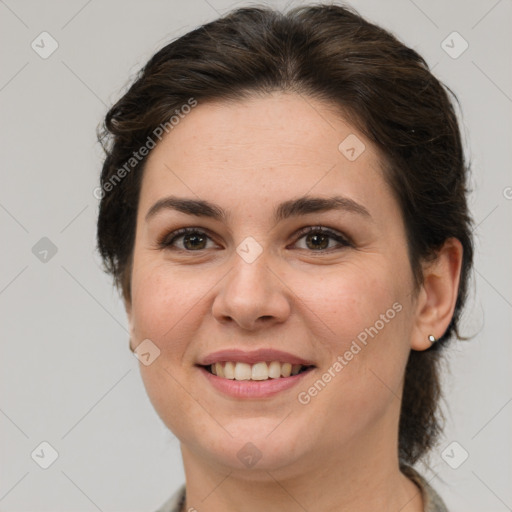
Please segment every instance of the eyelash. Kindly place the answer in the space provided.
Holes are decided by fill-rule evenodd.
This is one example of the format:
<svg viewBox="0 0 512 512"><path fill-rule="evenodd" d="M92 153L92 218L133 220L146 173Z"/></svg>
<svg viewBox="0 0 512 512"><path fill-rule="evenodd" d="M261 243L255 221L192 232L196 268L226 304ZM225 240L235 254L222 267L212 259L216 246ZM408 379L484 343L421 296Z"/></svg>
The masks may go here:
<svg viewBox="0 0 512 512"><path fill-rule="evenodd" d="M308 226L310 227L303 228L295 235L297 238L295 243L306 235L313 233L327 236L339 243L341 247L315 250L303 249L313 253L323 253L328 252L345 247L355 247L349 238L337 232L323 226ZM207 249L190 250L173 247L173 245L177 239L189 234L193 234L206 235L211 241L211 238L206 231L202 229L189 227L180 229L165 235L158 240L158 248L163 249L169 249L184 252L201 252Z"/></svg>

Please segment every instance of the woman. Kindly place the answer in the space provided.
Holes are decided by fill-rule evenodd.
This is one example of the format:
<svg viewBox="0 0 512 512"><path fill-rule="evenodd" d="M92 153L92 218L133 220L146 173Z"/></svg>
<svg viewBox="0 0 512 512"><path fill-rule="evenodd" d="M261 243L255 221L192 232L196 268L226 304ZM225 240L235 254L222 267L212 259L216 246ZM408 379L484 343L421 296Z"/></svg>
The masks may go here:
<svg viewBox="0 0 512 512"><path fill-rule="evenodd" d="M241 8L170 43L152 57L125 95L108 111L101 139L107 152L101 177L98 246L107 268L122 292L131 329L130 349L137 355L148 396L163 421L180 442L187 482L159 510L257 511L446 511L440 497L412 467L434 444L440 429L437 410L439 396L438 363L444 347L457 333L473 252L466 196L467 171L456 117L448 94L417 53L346 7L318 5L296 8L285 14L266 8Z"/></svg>

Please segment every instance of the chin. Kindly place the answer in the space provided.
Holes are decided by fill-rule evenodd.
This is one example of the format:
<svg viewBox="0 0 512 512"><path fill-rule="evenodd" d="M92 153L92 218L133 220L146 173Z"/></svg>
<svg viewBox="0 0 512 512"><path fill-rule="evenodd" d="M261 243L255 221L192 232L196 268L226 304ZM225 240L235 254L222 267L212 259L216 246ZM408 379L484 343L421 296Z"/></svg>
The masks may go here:
<svg viewBox="0 0 512 512"><path fill-rule="evenodd" d="M211 428L209 436L195 437L190 440L202 459L209 459L213 465L221 466L227 471L235 471L252 479L268 480L268 473L289 468L295 464L302 466L299 462L306 454L303 433L306 427L300 428L291 428L289 424L285 428L281 423L284 418L252 418L241 421L237 420L225 424L226 428L232 436L226 433L213 437L212 432L219 432L219 428ZM187 444L187 440L183 439L183 443Z"/></svg>
<svg viewBox="0 0 512 512"><path fill-rule="evenodd" d="M243 477L249 480L260 481L267 481L269 476L268 472L272 473L289 469L299 462L300 457L290 452L289 447L282 444L267 442L264 444L261 442L249 442L243 443L234 439L228 446L219 446L213 451L210 446L202 446L203 453L201 459L205 458L210 459L212 465L221 466L226 472L236 472L237 476Z"/></svg>

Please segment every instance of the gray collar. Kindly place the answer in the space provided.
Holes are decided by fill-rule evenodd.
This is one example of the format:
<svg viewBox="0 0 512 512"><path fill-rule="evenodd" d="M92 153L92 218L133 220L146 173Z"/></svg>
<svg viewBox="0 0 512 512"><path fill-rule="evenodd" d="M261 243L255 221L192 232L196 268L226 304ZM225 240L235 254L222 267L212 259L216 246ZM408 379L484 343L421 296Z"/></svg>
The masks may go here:
<svg viewBox="0 0 512 512"><path fill-rule="evenodd" d="M401 467L401 471L417 485L421 491L424 505L424 512L448 512L446 507L443 501L437 493L422 476L411 467L407 466ZM181 507L184 502L186 488L184 483L156 512L180 512Z"/></svg>

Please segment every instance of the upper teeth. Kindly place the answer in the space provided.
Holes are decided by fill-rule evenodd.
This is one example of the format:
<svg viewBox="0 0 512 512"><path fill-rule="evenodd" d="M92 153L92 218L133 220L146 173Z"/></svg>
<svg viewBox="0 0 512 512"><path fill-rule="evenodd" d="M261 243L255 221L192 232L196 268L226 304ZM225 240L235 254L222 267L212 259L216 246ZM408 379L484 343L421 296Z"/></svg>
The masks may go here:
<svg viewBox="0 0 512 512"><path fill-rule="evenodd" d="M270 378L276 379L282 377L287 377L298 374L303 365L299 364L283 363L278 361L266 362L259 362L255 364L249 364L241 362L229 362L218 362L211 365L210 368L213 374L219 377L233 380L266 380Z"/></svg>

